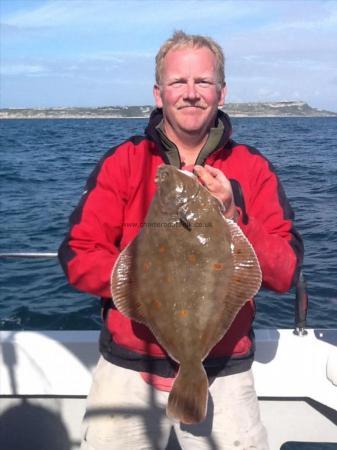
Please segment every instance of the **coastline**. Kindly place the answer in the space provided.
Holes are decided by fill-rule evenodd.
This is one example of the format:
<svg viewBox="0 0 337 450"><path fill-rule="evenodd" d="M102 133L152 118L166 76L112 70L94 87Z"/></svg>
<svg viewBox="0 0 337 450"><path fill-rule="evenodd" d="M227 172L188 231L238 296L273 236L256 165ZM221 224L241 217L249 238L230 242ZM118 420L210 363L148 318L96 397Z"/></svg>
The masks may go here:
<svg viewBox="0 0 337 450"><path fill-rule="evenodd" d="M154 107L149 105L143 106L126 106L92 107L77 107L37 108L4 108L0 109L0 120L13 119L119 119L148 119ZM232 118L275 118L298 117L337 117L337 113L320 109L314 108L304 102L300 101L296 102L284 101L285 102L253 103L227 103L221 110L226 113Z"/></svg>
<svg viewBox="0 0 337 450"><path fill-rule="evenodd" d="M53 117L49 116L43 116L39 117L35 116L20 116L2 117L0 114L0 121L23 120L106 120L117 120L142 119L146 120L150 117L142 116L119 117L115 116L57 116ZM231 119L236 118L262 118L302 118L330 118L337 117L337 115L310 115L305 116L301 115L245 115L241 114L241 115L228 114Z"/></svg>

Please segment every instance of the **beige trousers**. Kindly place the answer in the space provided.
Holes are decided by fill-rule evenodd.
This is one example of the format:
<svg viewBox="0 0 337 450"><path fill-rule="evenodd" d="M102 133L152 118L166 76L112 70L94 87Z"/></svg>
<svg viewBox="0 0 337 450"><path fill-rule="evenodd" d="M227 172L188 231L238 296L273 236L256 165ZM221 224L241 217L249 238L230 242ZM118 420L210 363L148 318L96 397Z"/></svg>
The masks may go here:
<svg viewBox="0 0 337 450"><path fill-rule="evenodd" d="M216 378L210 383L207 416L203 422L197 425L185 425L168 419L165 412L169 393L155 389L146 383L137 372L112 365L101 357L95 370L92 387L87 400L87 410L84 418L81 450L165 450L173 427L182 450L246 450L250 449L268 450L266 431L260 420L258 401L255 392L252 371L248 371L238 374Z"/></svg>

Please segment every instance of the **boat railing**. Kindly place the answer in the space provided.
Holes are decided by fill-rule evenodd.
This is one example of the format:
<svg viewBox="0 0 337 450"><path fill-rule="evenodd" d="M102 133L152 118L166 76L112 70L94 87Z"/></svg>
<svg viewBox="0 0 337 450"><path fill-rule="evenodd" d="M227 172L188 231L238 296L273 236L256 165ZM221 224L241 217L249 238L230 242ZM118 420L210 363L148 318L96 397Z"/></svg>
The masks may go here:
<svg viewBox="0 0 337 450"><path fill-rule="evenodd" d="M294 334L298 336L303 336L307 335L306 326L306 322L308 307L308 297L306 284L304 276L302 271L301 271L298 278L295 291L295 313ZM8 252L6 253L0 253L0 258L30 258L34 259L51 258L57 258L57 252Z"/></svg>
<svg viewBox="0 0 337 450"><path fill-rule="evenodd" d="M303 336L307 335L306 326L306 322L308 307L308 297L306 284L304 276L301 270L296 286L295 303L295 323L294 334L298 336Z"/></svg>
<svg viewBox="0 0 337 450"><path fill-rule="evenodd" d="M0 258L56 258L58 253L54 252L9 252L7 253L0 253Z"/></svg>

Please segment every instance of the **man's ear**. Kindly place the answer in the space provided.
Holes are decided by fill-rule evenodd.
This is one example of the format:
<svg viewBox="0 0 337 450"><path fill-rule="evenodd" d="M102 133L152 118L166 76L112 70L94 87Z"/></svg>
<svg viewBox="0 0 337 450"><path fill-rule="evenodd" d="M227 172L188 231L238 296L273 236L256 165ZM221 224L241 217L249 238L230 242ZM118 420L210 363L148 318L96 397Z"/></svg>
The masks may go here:
<svg viewBox="0 0 337 450"><path fill-rule="evenodd" d="M219 96L218 106L223 106L225 102L225 98L227 94L227 87L225 82L220 91Z"/></svg>
<svg viewBox="0 0 337 450"><path fill-rule="evenodd" d="M159 85L155 84L153 88L153 93L155 101L156 107L158 108L162 108L163 104L162 102L161 93Z"/></svg>

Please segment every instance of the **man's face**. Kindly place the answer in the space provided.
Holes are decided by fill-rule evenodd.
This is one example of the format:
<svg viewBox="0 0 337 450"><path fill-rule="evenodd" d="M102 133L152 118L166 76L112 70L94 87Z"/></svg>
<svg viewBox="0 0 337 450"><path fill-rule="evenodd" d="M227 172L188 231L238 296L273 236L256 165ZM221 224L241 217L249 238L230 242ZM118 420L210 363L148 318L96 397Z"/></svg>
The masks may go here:
<svg viewBox="0 0 337 450"><path fill-rule="evenodd" d="M169 51L164 59L161 81L161 86L154 86L154 94L156 102L156 106L163 109L165 129L170 138L187 134L198 135L202 138L207 134L215 119L218 106L223 105L225 93L225 87L220 88L217 84L216 73L216 58L212 51L207 48L185 48Z"/></svg>

